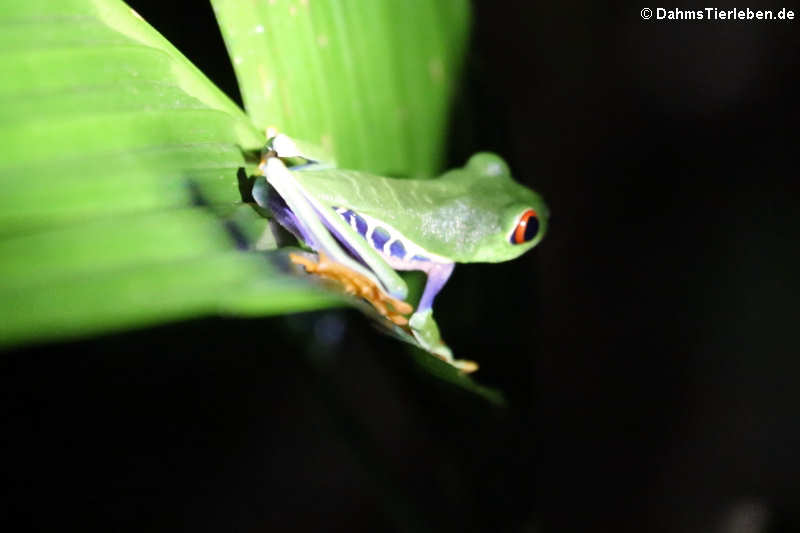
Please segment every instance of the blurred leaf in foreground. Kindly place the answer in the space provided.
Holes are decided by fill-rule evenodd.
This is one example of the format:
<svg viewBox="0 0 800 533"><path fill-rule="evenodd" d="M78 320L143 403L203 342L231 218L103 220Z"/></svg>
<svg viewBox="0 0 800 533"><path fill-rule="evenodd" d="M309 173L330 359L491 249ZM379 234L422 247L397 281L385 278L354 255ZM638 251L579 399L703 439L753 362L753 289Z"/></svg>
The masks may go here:
<svg viewBox="0 0 800 533"><path fill-rule="evenodd" d="M219 216L234 212L241 203L236 171L245 165L242 149L259 148L264 134L192 64L126 5L116 0L20 2L0 10L0 69L4 74L0 89L0 185L0 315L0 345L73 336L217 311L271 313L308 309L332 303L333 299L301 282L284 276L262 253L240 251ZM266 221L257 216L237 223L260 224L265 231ZM196 205L198 193L206 205Z"/></svg>

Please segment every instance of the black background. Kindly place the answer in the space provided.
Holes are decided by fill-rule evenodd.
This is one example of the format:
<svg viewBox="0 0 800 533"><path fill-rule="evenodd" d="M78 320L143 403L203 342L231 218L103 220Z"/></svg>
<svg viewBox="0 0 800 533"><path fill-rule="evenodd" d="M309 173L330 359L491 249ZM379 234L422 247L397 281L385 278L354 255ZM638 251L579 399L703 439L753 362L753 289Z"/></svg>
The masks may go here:
<svg viewBox="0 0 800 533"><path fill-rule="evenodd" d="M3 430L11 518L34 529L56 530L73 523L85 529L221 531L693 531L747 532L800 530L799 317L797 181L800 22L671 22L640 19L641 5L611 8L583 1L548 7L480 1L464 86L451 130L450 166L460 165L473 150L490 149L502 153L517 176L544 194L553 213L550 233L539 247L520 260L498 265L461 265L437 302L437 317L455 353L481 362L477 381L505 391L510 408L495 408L422 372L399 343L374 333L365 318L350 310L256 320L205 319L78 342L13 351L2 358ZM209 6L198 1L142 2L129 3L240 104L234 76Z"/></svg>

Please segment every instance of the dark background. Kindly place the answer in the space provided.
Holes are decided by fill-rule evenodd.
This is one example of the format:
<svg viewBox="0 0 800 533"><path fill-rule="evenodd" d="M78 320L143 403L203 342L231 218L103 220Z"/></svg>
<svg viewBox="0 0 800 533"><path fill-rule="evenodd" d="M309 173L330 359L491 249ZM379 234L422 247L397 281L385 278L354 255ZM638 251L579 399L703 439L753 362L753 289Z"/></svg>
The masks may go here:
<svg viewBox="0 0 800 533"><path fill-rule="evenodd" d="M800 22L643 22L639 5L613 9L582 1L548 8L480 1L464 87L453 124L449 166L460 165L473 150L493 149L507 158L516 176L542 192L553 213L550 235L530 255L503 265L460 265L437 303L437 317L454 352L482 363L476 380L505 392L510 407L496 408L421 371L401 344L380 335L356 311L338 311L260 320L205 319L84 341L15 351L2 357L4 463L10 489L10 516L37 530L55 530L74 523L86 529L220 531L639 531L756 533L800 530L799 325L797 179ZM142 2L129 3L239 103L235 79L209 6L198 1Z"/></svg>

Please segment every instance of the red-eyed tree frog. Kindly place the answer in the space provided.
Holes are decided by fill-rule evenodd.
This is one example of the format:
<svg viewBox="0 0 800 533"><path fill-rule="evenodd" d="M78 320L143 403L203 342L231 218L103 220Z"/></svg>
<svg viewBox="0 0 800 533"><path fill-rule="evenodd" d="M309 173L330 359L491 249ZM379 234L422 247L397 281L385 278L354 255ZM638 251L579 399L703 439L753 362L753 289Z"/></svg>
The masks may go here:
<svg viewBox="0 0 800 533"><path fill-rule="evenodd" d="M513 180L507 165L499 156L489 153L479 153L472 156L463 168L452 170L435 179L417 180L382 177L359 171L339 169L324 163L287 136L281 134L268 139L259 167L271 189L262 180L256 182L252 195L259 205L272 211L277 221L320 255L319 264L293 255L293 260L313 272L342 281L350 290L367 299L388 319L411 334L419 346L465 372L477 370L475 362L455 359L442 340L432 310L434 299L450 277L456 263L499 262L516 258L539 243L546 233L549 210L538 194ZM421 270L428 276L425 287L415 310L406 302L407 286L396 271Z"/></svg>

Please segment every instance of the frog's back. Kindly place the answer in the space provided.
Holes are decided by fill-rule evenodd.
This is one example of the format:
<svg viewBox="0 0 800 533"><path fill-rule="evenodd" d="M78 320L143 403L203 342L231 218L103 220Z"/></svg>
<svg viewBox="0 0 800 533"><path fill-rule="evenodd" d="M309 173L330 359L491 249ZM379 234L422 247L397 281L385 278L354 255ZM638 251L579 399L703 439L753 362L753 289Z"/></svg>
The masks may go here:
<svg viewBox="0 0 800 533"><path fill-rule="evenodd" d="M358 171L339 169L326 169L324 170L304 170L293 172L298 182L313 195L329 204L355 209L382 218L378 215L391 215L404 210L410 205L416 205L422 212L427 208L433 208L441 202L445 193L435 180L416 180L384 177ZM413 217L414 213L404 213Z"/></svg>
<svg viewBox="0 0 800 533"><path fill-rule="evenodd" d="M486 239L503 231L496 206L507 199L496 197L503 191L483 190L476 196L476 187L468 180L462 179L458 171L452 171L441 177L428 180L418 180L382 177L352 170L329 169L320 171L297 171L293 173L299 183L313 196L339 212L369 241L375 224L383 227L392 239L400 239L408 249L415 245L430 253L459 262L475 261L476 251ZM347 211L360 215L366 225L355 219Z"/></svg>

